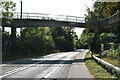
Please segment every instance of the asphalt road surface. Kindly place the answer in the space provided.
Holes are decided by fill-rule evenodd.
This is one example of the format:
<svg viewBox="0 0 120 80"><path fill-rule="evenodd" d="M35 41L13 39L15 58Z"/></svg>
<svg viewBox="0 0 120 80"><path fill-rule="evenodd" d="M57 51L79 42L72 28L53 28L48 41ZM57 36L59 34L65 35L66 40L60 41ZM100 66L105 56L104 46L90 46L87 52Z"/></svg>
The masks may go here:
<svg viewBox="0 0 120 80"><path fill-rule="evenodd" d="M68 77L71 65L74 60L74 58L78 56L81 53L85 52L87 50L80 49L79 50L68 52L62 52L54 54L50 54L42 57L32 58L30 58L26 60L17 61L13 63L4 65L2 67L2 73L0 77L1 78L66 78Z"/></svg>

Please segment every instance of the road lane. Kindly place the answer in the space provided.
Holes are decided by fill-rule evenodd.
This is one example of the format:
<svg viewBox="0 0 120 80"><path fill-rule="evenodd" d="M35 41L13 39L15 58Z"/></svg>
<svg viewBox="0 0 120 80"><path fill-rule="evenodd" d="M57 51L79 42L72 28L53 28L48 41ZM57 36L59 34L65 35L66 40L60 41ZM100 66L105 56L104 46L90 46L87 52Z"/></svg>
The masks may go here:
<svg viewBox="0 0 120 80"><path fill-rule="evenodd" d="M31 60L35 63L33 63L34 65L24 70L20 71L16 73L14 73L5 77L6 78L67 78L67 76L68 76L71 65L74 60L75 57L81 53L79 52L83 52L86 50L76 50L78 51L65 52L54 54L49 55L45 56L43 57L45 58L31 58ZM39 63L42 61L44 63ZM21 65L23 65L22 63ZM28 65L27 63L26 65Z"/></svg>
<svg viewBox="0 0 120 80"><path fill-rule="evenodd" d="M48 58L49 57L50 58L55 56L53 55L59 55L59 53L55 53L57 54L51 54L41 57L31 58L23 59L11 62L8 62L10 63L0 65L0 66L2 69L2 74L1 72L0 76L5 74L5 73L14 69L18 69L24 67L25 66L29 66L31 64L35 64L38 59L40 59L42 63L42 60L46 61L42 58ZM39 62L40 64L40 61Z"/></svg>

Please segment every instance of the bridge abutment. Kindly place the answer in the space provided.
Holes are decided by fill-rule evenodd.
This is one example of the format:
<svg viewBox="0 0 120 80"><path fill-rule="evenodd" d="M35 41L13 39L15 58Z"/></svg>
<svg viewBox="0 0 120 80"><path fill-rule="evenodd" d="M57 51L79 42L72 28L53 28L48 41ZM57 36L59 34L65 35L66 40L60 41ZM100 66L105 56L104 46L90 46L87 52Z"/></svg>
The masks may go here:
<svg viewBox="0 0 120 80"><path fill-rule="evenodd" d="M2 27L2 32L4 32L5 31L5 27L3 25Z"/></svg>
<svg viewBox="0 0 120 80"><path fill-rule="evenodd" d="M14 56L15 55L16 43L16 28L17 27L13 26L11 28L11 52Z"/></svg>

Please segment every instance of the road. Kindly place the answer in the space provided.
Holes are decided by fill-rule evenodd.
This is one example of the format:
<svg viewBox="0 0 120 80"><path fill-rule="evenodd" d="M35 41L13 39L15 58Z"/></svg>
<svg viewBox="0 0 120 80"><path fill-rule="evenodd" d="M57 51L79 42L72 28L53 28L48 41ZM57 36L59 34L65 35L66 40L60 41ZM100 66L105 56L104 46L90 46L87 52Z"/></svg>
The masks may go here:
<svg viewBox="0 0 120 80"><path fill-rule="evenodd" d="M71 66L72 62L73 62L75 57L76 57L81 53L86 52L86 50L80 49L79 50L68 52L62 52L54 54L50 54L42 57L32 58L29 59L25 61L21 61L20 63L20 61L9 64L2 66L3 73L0 77L3 78L68 78L69 73Z"/></svg>

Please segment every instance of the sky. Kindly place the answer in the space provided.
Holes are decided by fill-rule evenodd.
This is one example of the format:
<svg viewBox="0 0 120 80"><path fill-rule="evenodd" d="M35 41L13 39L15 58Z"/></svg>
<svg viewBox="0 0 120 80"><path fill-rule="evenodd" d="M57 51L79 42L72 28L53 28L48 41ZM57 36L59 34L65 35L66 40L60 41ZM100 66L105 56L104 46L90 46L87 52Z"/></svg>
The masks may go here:
<svg viewBox="0 0 120 80"><path fill-rule="evenodd" d="M95 1L96 0L22 0L23 5L23 12L34 13L42 13L51 14L62 15L66 15L75 16L84 17L84 15L86 12L87 7L92 8L92 6ZM21 0L13 0L16 4L16 12L20 12L20 2ZM85 28L75 28L75 32L76 32L79 37L80 35L84 29ZM18 29L17 31L19 31Z"/></svg>

